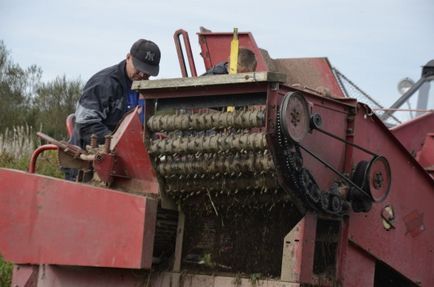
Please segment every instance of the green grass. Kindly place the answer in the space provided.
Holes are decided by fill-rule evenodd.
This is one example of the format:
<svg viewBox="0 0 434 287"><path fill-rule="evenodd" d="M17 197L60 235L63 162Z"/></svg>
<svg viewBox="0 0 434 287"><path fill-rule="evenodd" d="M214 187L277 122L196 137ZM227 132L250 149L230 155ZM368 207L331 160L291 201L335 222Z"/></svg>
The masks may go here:
<svg viewBox="0 0 434 287"><path fill-rule="evenodd" d="M63 174L59 167L57 159L57 151L45 151L43 154L39 155L38 159L36 163L36 173L59 178L63 178ZM0 153L0 167L20 170L27 171L30 159L30 155L27 155L16 158L8 154Z"/></svg>

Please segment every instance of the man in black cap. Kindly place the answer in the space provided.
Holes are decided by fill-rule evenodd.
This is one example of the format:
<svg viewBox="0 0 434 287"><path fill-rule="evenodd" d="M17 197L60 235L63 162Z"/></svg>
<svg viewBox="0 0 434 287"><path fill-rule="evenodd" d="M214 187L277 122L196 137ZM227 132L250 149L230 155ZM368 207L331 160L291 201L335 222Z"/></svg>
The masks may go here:
<svg viewBox="0 0 434 287"><path fill-rule="evenodd" d="M107 68L99 72L92 76L85 86L82 94L76 106L74 133L70 142L83 148L90 143L90 138L92 134L96 134L98 143L103 143L105 135L110 134L114 129L119 121L127 111L135 107L140 104L139 96L137 92L131 90L132 81L139 80L148 80L150 76L157 76L159 72L159 64L161 55L159 48L154 42L143 39L138 39L132 46L125 59L116 65Z"/></svg>

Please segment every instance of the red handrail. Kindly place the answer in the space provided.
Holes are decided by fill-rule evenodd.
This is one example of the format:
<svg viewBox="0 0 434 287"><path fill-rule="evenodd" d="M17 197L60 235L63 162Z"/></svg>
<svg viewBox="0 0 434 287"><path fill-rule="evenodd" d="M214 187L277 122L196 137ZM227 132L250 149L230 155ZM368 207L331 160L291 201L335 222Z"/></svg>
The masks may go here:
<svg viewBox="0 0 434 287"><path fill-rule="evenodd" d="M178 29L174 34L174 39L181 71L182 75L182 77L188 77L188 73L185 60L184 54L182 50L180 36L182 35L184 41L184 45L186 50L187 56L188 61L191 74L192 77L197 77L197 73L195 65L191 47L188 34L185 30L181 29Z"/></svg>
<svg viewBox="0 0 434 287"><path fill-rule="evenodd" d="M75 120L75 114L71 114L67 116L66 121L66 127L69 139L70 137L71 139L73 132Z"/></svg>
<svg viewBox="0 0 434 287"><path fill-rule="evenodd" d="M29 163L28 170L29 173L35 173L36 167L36 162L39 155L43 152L47 150L57 150L58 148L56 145L52 144L46 144L41 146L40 146L35 150L33 152Z"/></svg>

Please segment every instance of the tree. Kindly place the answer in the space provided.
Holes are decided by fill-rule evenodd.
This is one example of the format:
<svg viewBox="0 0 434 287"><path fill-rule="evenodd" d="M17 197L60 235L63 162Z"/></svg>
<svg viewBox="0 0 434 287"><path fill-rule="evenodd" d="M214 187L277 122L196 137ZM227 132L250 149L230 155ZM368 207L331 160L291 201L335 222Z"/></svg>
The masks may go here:
<svg viewBox="0 0 434 287"><path fill-rule="evenodd" d="M20 126L27 125L32 126L37 130L41 128L43 132L58 139L66 136L65 120L68 114L74 112L75 105L80 95L82 84L80 80L67 80L65 75L48 82L41 82L42 72L41 68L35 65L30 66L25 70L11 60L8 52L3 42L0 39L0 133L15 126Z"/></svg>
<svg viewBox="0 0 434 287"><path fill-rule="evenodd" d="M41 84L37 90L36 93L33 104L33 108L35 120L35 124L37 128L41 127L43 132L48 134L56 138L61 138L66 136L65 119L69 114L74 112L76 104L80 95L82 88L82 84L80 80L67 80L65 76L59 77L50 82Z"/></svg>
<svg viewBox="0 0 434 287"><path fill-rule="evenodd" d="M26 69L22 69L19 65L14 63L10 58L3 41L0 41L0 131L3 131L7 128L16 125L24 125L29 119L28 117L31 106L32 96L37 87L40 82L42 72L40 68L34 65L33 65Z"/></svg>

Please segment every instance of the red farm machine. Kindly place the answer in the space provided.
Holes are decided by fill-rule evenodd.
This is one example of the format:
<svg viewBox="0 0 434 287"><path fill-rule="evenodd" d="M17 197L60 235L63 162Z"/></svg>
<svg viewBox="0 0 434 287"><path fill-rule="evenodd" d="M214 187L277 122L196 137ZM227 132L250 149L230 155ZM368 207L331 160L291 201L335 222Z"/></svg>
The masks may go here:
<svg viewBox="0 0 434 287"><path fill-rule="evenodd" d="M326 58L292 59L271 59L265 50L259 49L250 33L238 33L240 45L254 50L258 63L256 72L198 77L186 31L178 30L174 36L183 78L133 82L133 87L145 97L145 126L141 124L136 112L129 112L101 147L94 142L84 149L40 135L50 143L37 149L32 157L29 173L0 168L0 253L6 260L14 263L12 286L291 286L434 286L434 187L432 175L434 163L434 116L432 112L390 130L369 106L347 97ZM66 181L33 173L38 154L45 149L57 149L61 166L79 169L81 175L93 174L93 179L88 183ZM228 58L233 34L202 31L197 34L206 69Z"/></svg>

